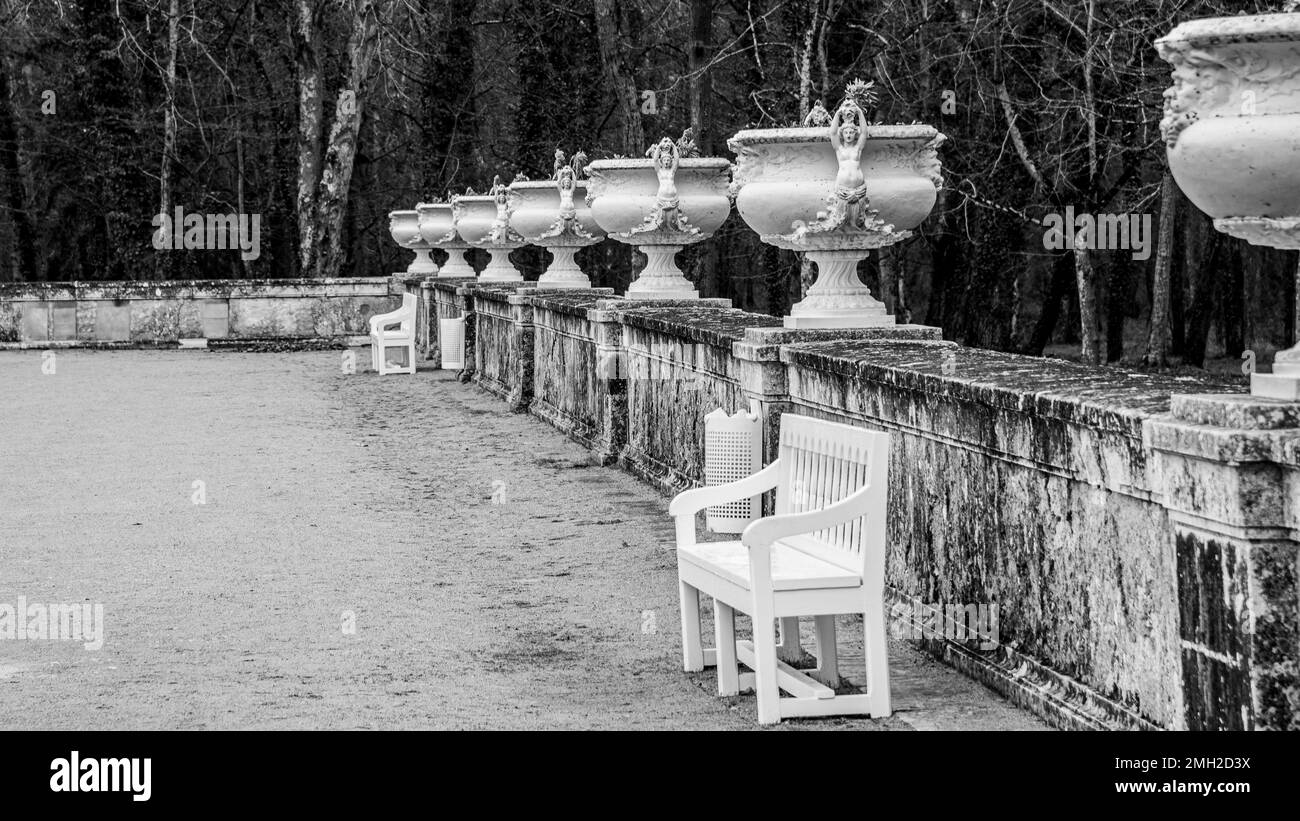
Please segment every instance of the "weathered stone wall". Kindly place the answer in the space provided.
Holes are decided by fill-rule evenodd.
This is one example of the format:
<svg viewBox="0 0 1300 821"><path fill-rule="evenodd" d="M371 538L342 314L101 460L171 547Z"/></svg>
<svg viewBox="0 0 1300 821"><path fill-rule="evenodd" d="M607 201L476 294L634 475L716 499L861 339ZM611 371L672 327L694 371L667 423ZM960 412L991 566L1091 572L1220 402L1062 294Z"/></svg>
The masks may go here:
<svg viewBox="0 0 1300 821"><path fill-rule="evenodd" d="M1149 478L1150 454L1143 444L1142 422L1151 411L1167 405L1172 380L1105 374L1077 365L961 348L948 360L945 348L909 342L815 342L790 346L783 354L789 375L789 396L795 412L886 430L892 434L888 582L901 596L925 602L998 602L1001 640L1015 643L1015 652L1059 671L1160 726L1178 726L1183 713L1173 530Z"/></svg>
<svg viewBox="0 0 1300 821"><path fill-rule="evenodd" d="M682 303L620 309L616 313L624 329L624 353L627 378L628 434L621 460L630 471L672 492L698 484L703 476L704 415L720 406L730 414L749 406L741 381L741 362L732 356L732 344L742 338L746 327L780 326L780 319L704 303Z"/></svg>
<svg viewBox="0 0 1300 821"><path fill-rule="evenodd" d="M475 322L475 363L474 382L508 402L512 410L525 410L531 399L533 362L532 337L532 305L516 294L534 287L535 283L485 283L473 287L473 311Z"/></svg>
<svg viewBox="0 0 1300 821"><path fill-rule="evenodd" d="M538 291L530 295L533 317L533 393L529 410L595 452L603 464L617 459L623 445L626 428L626 390L624 381L618 373L617 351L622 332L608 311L596 310L599 303L614 296L612 289ZM604 339L606 333L619 333L619 339Z"/></svg>
<svg viewBox="0 0 1300 821"><path fill-rule="evenodd" d="M1241 396L1242 386L1212 379L1147 375L959 347L941 339L937 328L914 327L790 332L772 317L739 312L716 300L674 304L609 299L589 292L510 292L470 284L458 292L487 333L473 345L489 372L479 381L593 449L601 461L616 461L670 492L702 480L704 414L756 407L764 421L765 459L774 458L781 414L792 412L885 430L892 434L888 582L893 603L997 603L999 647L991 649L939 638L922 642L929 650L1061 726L1103 728L1300 729L1300 407Z"/></svg>
<svg viewBox="0 0 1300 821"><path fill-rule="evenodd" d="M258 339L291 337L324 338L368 335L368 317L395 309L401 304L402 282L387 278L361 278L355 279L245 280L25 283L0 285L0 344L10 347L167 343L189 338L228 339Z"/></svg>

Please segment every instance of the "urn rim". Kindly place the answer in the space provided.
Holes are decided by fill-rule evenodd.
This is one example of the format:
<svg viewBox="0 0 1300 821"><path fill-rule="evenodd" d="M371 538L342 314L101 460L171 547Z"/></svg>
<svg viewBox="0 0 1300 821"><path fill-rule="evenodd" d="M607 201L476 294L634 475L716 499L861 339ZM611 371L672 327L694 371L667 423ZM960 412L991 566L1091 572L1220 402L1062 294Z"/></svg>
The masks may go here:
<svg viewBox="0 0 1300 821"><path fill-rule="evenodd" d="M734 151L733 145L751 145L812 142L830 142L829 126L796 126L758 129L743 129L732 136L728 141L728 148ZM886 141L905 139L929 140L941 135L937 128L929 124L915 123L916 124L870 125L865 126L866 139Z"/></svg>
<svg viewBox="0 0 1300 821"><path fill-rule="evenodd" d="M512 182L508 187L510 190L523 189L531 190L536 189L544 189L548 188L557 189L557 181L552 179L545 180L533 180ZM575 179L574 182L575 187L586 187L589 180L583 179Z"/></svg>
<svg viewBox="0 0 1300 821"><path fill-rule="evenodd" d="M1174 44L1183 44L1193 47L1199 47L1237 43L1268 43L1300 40L1300 12L1275 12L1263 14L1201 18L1183 22L1155 41L1157 49Z"/></svg>
<svg viewBox="0 0 1300 821"><path fill-rule="evenodd" d="M605 159L595 160L587 166L588 174L592 171L617 170L655 168L657 160L650 158L623 158L619 159ZM720 157L683 157L678 160L678 170L698 169L711 170L722 170L731 168L731 161ZM590 180L583 180L584 184Z"/></svg>

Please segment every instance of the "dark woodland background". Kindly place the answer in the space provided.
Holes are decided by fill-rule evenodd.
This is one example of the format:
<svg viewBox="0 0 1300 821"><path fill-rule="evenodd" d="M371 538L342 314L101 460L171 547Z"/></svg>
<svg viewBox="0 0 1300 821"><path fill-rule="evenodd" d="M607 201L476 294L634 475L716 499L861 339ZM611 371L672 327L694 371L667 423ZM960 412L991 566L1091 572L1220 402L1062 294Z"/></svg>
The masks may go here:
<svg viewBox="0 0 1300 821"><path fill-rule="evenodd" d="M947 338L982 347L1138 365L1199 365L1251 349L1263 356L1296 338L1296 253L1257 248L1217 233L1169 179L1158 125L1170 71L1151 44L1178 23L1195 17L1277 10L1264 3L1179 0L394 0L0 0L0 281L383 275L404 270L412 256L389 238L387 212L516 175L546 176L556 147L598 156L640 155L649 142L693 126L703 154L730 157L725 139L741 127L792 123L817 99L836 104L848 80L873 79L883 93L873 120L933 123L950 137L941 152L946 183L932 216L909 240L864 262L862 274L901 319L941 326ZM784 314L807 278L796 255L764 246L735 214L716 236L680 257L705 296L725 296L748 310ZM1046 252L1036 218L1071 205L1079 212L1150 213L1160 242L1148 261L1133 261L1128 252ZM261 258L243 263L237 251L159 253L151 247L152 216L180 205L188 212L262 214ZM635 269L630 249L608 241L580 255L598 284L624 288ZM512 255L531 280L539 273L544 252L529 247Z"/></svg>

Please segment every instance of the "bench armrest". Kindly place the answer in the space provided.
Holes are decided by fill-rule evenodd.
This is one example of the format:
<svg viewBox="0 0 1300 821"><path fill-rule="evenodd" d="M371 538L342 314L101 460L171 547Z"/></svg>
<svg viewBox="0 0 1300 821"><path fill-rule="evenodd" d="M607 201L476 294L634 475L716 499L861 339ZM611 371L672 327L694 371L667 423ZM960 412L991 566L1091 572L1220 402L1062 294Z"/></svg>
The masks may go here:
<svg viewBox="0 0 1300 821"><path fill-rule="evenodd" d="M776 486L778 480L779 458L760 471L740 480L722 485L701 487L685 491L677 495L670 504L669 513L676 518L677 546L681 547L694 544L696 538L694 516L701 509L753 496L767 491Z"/></svg>
<svg viewBox="0 0 1300 821"><path fill-rule="evenodd" d="M682 492L673 499L669 507L669 514L673 516L692 515L702 509L753 496L775 487L777 480L778 459L760 471L737 481L721 485L701 487Z"/></svg>
<svg viewBox="0 0 1300 821"><path fill-rule="evenodd" d="M810 533L842 524L867 514L871 503L871 485L868 484L843 499L822 509L765 517L750 524L741 535L741 542L752 550L758 546L770 547L774 541L792 536Z"/></svg>

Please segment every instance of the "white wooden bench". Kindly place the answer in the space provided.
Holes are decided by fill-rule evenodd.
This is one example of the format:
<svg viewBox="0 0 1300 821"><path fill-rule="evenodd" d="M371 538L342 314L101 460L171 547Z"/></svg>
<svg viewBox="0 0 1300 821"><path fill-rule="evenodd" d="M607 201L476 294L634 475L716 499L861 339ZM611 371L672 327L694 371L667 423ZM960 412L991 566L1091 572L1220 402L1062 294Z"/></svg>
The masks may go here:
<svg viewBox="0 0 1300 821"><path fill-rule="evenodd" d="M719 695L728 696L750 687L756 690L760 724L778 723L783 717L854 714L884 717L891 713L883 594L889 434L787 413L781 417L779 458L760 472L730 484L693 489L676 496L669 508L675 518L685 670L696 671L717 664ZM695 514L701 509L767 492L776 487L775 515L757 520L745 528L740 541L696 543ZM863 613L866 668L865 694L834 695L840 684L836 653L835 614ZM797 628L784 640L798 642L797 617L810 615L815 621L818 667L810 671L797 670L777 658L774 619ZM700 592L714 599L716 648L706 649L701 646ZM754 640L736 642L734 616L737 610L751 615ZM737 669L738 660L756 672L742 676Z"/></svg>
<svg viewBox="0 0 1300 821"><path fill-rule="evenodd" d="M414 294L404 293L401 307L391 312L370 317L369 322L373 369L382 375L392 373L415 373L415 324L418 300ZM388 362L388 349L405 350L405 364ZM395 324L397 329L391 329Z"/></svg>

